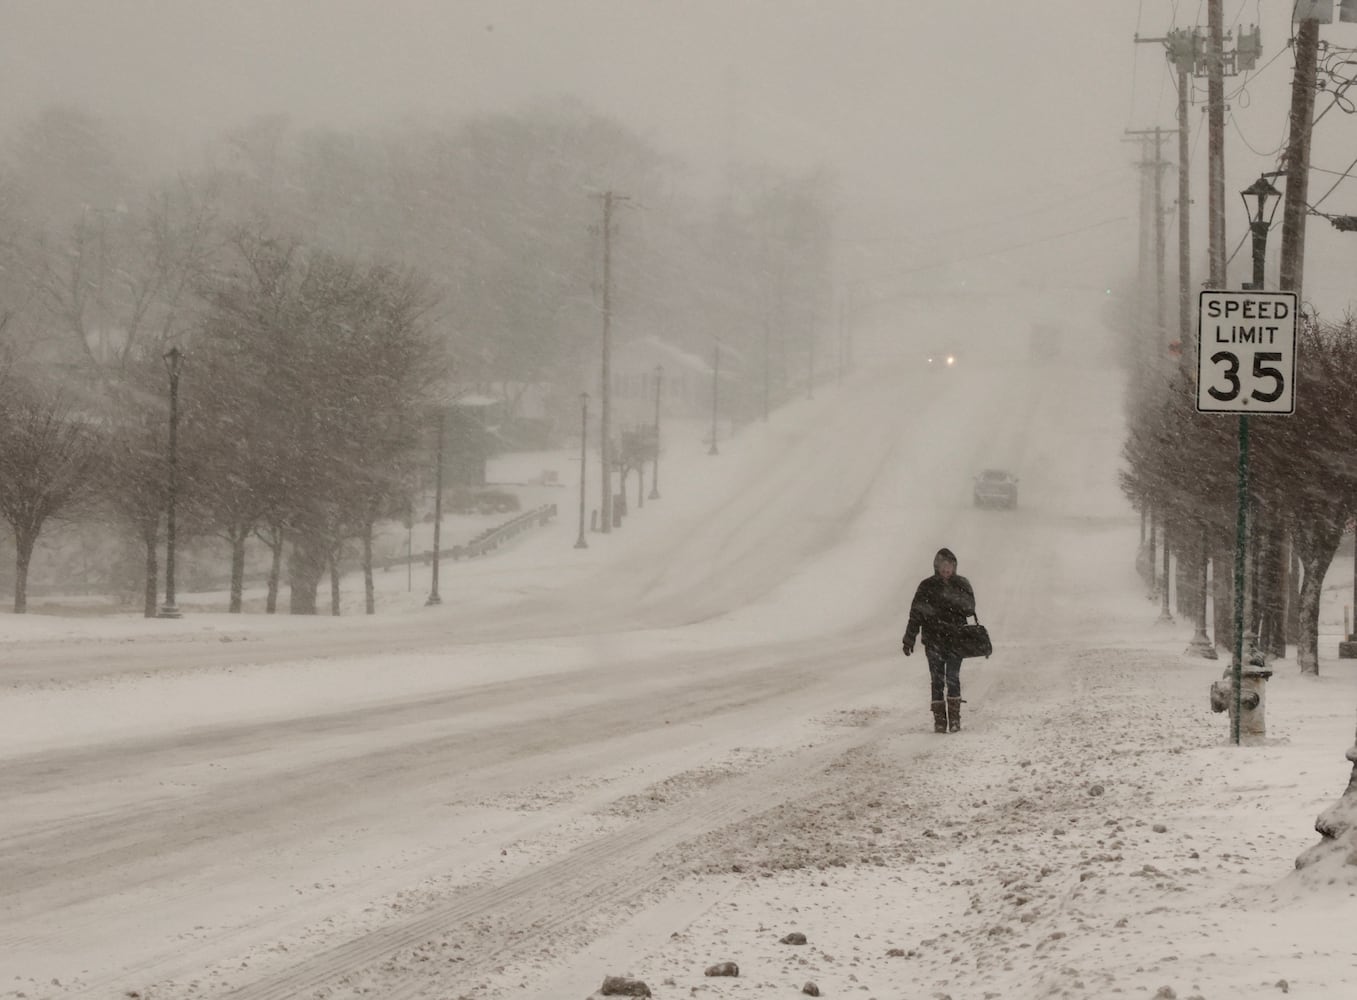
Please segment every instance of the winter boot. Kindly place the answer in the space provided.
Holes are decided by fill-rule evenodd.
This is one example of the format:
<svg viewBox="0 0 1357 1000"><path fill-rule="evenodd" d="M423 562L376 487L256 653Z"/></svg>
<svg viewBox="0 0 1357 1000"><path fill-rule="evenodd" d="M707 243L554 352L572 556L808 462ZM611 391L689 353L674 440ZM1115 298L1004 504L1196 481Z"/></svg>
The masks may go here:
<svg viewBox="0 0 1357 1000"><path fill-rule="evenodd" d="M937 733L946 733L948 730L948 719L944 701L940 700L931 701L931 707L934 718L934 731Z"/></svg>
<svg viewBox="0 0 1357 1000"><path fill-rule="evenodd" d="M948 731L954 733L960 731L960 707L962 702L962 698L949 698L946 699L946 704L948 720Z"/></svg>

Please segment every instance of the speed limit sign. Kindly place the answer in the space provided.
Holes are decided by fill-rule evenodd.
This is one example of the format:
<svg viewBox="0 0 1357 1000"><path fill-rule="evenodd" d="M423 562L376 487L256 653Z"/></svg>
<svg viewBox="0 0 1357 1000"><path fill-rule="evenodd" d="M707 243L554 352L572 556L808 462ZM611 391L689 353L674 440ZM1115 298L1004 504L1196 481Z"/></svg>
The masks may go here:
<svg viewBox="0 0 1357 1000"><path fill-rule="evenodd" d="M1295 405L1296 333L1297 298L1294 292L1207 290L1200 292L1197 395L1196 410L1205 413L1230 413L1293 414Z"/></svg>

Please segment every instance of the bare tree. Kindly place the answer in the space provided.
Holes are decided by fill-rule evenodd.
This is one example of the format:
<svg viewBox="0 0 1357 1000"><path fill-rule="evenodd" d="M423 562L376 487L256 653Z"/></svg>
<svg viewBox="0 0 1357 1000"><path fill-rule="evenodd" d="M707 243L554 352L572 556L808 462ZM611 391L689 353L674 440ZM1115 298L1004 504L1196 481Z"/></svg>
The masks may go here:
<svg viewBox="0 0 1357 1000"><path fill-rule="evenodd" d="M1274 490L1281 519L1290 534L1304 571L1299 596L1300 631L1297 636L1297 661L1302 673L1318 674L1319 606L1324 576L1338 548L1347 520L1357 508L1357 470L1353 469L1351 457L1357 449L1357 407L1351 393L1353 373L1357 371L1357 323L1350 317L1338 324L1306 324L1300 329L1298 349L1307 361L1297 372L1297 398L1306 401L1293 416L1270 426L1258 449L1258 461Z"/></svg>
<svg viewBox="0 0 1357 1000"><path fill-rule="evenodd" d="M0 513L14 532L16 551L14 612L26 613L28 573L35 544L49 519L72 512L97 491L102 460L100 437L92 420L75 408L65 391L15 385L13 379L0 395Z"/></svg>
<svg viewBox="0 0 1357 1000"><path fill-rule="evenodd" d="M192 323L191 313L198 301L192 293L219 248L216 195L211 184L195 184L183 178L156 187L136 212L121 203L117 208L86 207L63 235L52 239L42 262L40 286L48 310L68 336L72 352L104 367L119 369L180 333Z"/></svg>
<svg viewBox="0 0 1357 1000"><path fill-rule="evenodd" d="M195 418L211 459L201 471L212 486L203 488L219 527L229 527L242 542L245 531L268 527L276 544L286 534L291 613L314 614L319 583L347 540L370 536L374 522L408 507L408 468L417 443L403 415L424 402L442 367L425 319L432 300L423 281L408 273L302 247L296 240L272 238L258 228L238 233L239 267L207 291L209 307L198 333L197 364L204 373L202 408Z"/></svg>

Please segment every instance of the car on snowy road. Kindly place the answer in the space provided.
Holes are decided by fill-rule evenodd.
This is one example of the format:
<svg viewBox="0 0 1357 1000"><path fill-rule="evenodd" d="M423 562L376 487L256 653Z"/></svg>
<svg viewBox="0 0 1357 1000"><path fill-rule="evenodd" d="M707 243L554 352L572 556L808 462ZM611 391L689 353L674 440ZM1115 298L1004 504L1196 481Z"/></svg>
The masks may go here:
<svg viewBox="0 0 1357 1000"><path fill-rule="evenodd" d="M957 364L958 357L955 351L948 350L932 351L926 355L927 364L930 369L941 370L953 369Z"/></svg>
<svg viewBox="0 0 1357 1000"><path fill-rule="evenodd" d="M974 477L973 495L974 505L978 507L1000 507L1010 509L1017 507L1017 496L1018 478L1007 470L999 468L986 468Z"/></svg>

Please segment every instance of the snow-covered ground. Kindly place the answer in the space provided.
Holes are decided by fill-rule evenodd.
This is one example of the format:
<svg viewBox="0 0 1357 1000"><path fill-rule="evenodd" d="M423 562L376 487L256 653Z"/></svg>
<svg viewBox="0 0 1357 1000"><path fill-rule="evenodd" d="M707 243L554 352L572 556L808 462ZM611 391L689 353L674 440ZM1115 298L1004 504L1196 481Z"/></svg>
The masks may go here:
<svg viewBox="0 0 1357 1000"><path fill-rule="evenodd" d="M710 457L700 427L675 424L666 437L660 498L578 550L575 467L562 465L561 516L489 557L441 565L441 606L425 607L427 568L381 574L380 615L306 618L214 614L188 597L185 618L4 616L0 633L0 998L372 997L582 998L613 975L642 979L655 996L794 996L811 982L828 998L1357 996L1356 869L1337 862L1295 872L1294 859L1318 840L1311 825L1347 784L1357 702L1357 662L1335 658L1352 561L1334 565L1318 679L1281 660L1267 689L1267 740L1233 747L1227 717L1209 712L1208 689L1225 664L1185 656L1191 625L1162 623L1133 567L1140 526L1115 486L1122 422L1121 379L1093 325L1057 362L1033 368L1018 355L928 373L893 335L860 345L858 372L729 439ZM908 599L941 544L957 551L997 645L992 659L966 662L963 733L933 735L924 660L898 651ZM975 511L969 501L970 475L984 465L1007 465L1022 477L1017 511ZM704 975L721 962L737 963L738 977Z"/></svg>

